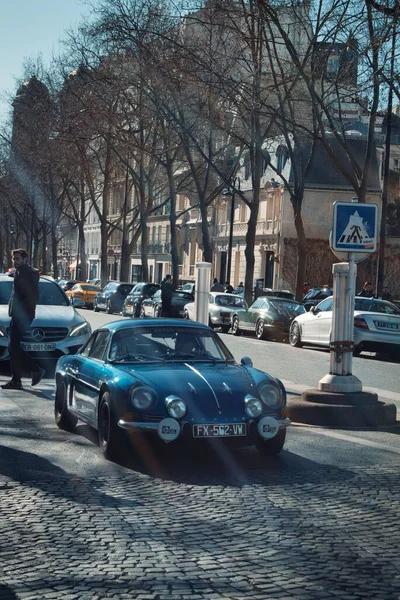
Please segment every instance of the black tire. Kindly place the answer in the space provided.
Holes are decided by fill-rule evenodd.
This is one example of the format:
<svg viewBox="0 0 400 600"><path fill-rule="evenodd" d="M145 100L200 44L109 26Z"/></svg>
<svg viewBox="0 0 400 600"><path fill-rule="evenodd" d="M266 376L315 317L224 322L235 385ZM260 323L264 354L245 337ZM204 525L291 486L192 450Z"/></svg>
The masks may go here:
<svg viewBox="0 0 400 600"><path fill-rule="evenodd" d="M221 328L221 332L224 333L228 333L230 328L230 325L222 325Z"/></svg>
<svg viewBox="0 0 400 600"><path fill-rule="evenodd" d="M93 306L93 311L95 312L99 312L99 308L97 307L97 303L94 303Z"/></svg>
<svg viewBox="0 0 400 600"><path fill-rule="evenodd" d="M183 317L184 320L189 320L189 314L187 310L184 310Z"/></svg>
<svg viewBox="0 0 400 600"><path fill-rule="evenodd" d="M158 307L154 309L154 318L160 318L161 316L161 309Z"/></svg>
<svg viewBox="0 0 400 600"><path fill-rule="evenodd" d="M214 325L212 323L210 317L208 320L208 326L213 329L214 329Z"/></svg>
<svg viewBox="0 0 400 600"><path fill-rule="evenodd" d="M261 319L259 319L256 324L255 332L257 339L266 339L266 335L264 327L264 321Z"/></svg>
<svg viewBox="0 0 400 600"><path fill-rule="evenodd" d="M105 457L109 459L114 459L119 457L122 446L123 432L118 428L111 400L111 396L109 392L104 392L100 400L98 416L98 431L99 445Z"/></svg>
<svg viewBox="0 0 400 600"><path fill-rule="evenodd" d="M78 419L68 411L67 398L67 387L64 381L58 379L56 383L56 388L54 408L54 414L56 423L59 428L68 431L73 431L77 423Z"/></svg>
<svg viewBox="0 0 400 600"><path fill-rule="evenodd" d="M145 311L144 307L142 306L141 305L140 312L140 318L146 318Z"/></svg>
<svg viewBox="0 0 400 600"><path fill-rule="evenodd" d="M303 344L302 345L301 337L300 328L297 322L295 321L291 323L289 334L289 342L292 347L297 347L301 348Z"/></svg>
<svg viewBox="0 0 400 600"><path fill-rule="evenodd" d="M237 316L235 316L232 321L232 334L236 336L239 336L241 333L239 326L239 321Z"/></svg>
<svg viewBox="0 0 400 600"><path fill-rule="evenodd" d="M106 304L106 313L109 314L113 314L113 310L112 309L110 300L108 300Z"/></svg>
<svg viewBox="0 0 400 600"><path fill-rule="evenodd" d="M275 437L271 439L265 440L260 437L256 443L256 447L258 451L262 454L266 456L275 456L279 454L283 448L285 442L286 436L286 429L280 429Z"/></svg>

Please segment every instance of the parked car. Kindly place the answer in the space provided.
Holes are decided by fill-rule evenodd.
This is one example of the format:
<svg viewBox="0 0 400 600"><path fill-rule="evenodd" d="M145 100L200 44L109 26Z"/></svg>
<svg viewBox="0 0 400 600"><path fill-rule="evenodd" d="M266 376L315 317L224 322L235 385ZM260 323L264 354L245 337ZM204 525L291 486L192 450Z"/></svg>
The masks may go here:
<svg viewBox="0 0 400 600"><path fill-rule="evenodd" d="M161 290L159 290L150 298L143 300L141 308L140 315L142 318L147 317L161 317L162 311ZM194 301L194 295L188 292L178 290L174 290L173 293L171 307L171 316L176 318L183 317L184 313L184 308L187 303Z"/></svg>
<svg viewBox="0 0 400 600"><path fill-rule="evenodd" d="M154 295L155 292L160 289L160 285L155 283L147 282L138 282L132 289L126 298L125 298L121 313L124 316L130 316L139 317L142 303L146 298L149 298Z"/></svg>
<svg viewBox="0 0 400 600"><path fill-rule="evenodd" d="M324 299L331 296L333 293L333 288L325 286L321 287L315 287L310 290L303 298L303 305L308 312L312 306L315 306Z"/></svg>
<svg viewBox="0 0 400 600"><path fill-rule="evenodd" d="M371 298L355 297L354 326L354 355L359 355L363 350L372 351L379 351L400 352L400 309L390 302ZM321 302L307 313L297 316L293 321L290 328L289 341L292 346L315 345L329 347L331 338L333 297L329 297Z"/></svg>
<svg viewBox="0 0 400 600"><path fill-rule="evenodd" d="M101 279L91 279L86 282L94 285L95 285L99 287L101 286Z"/></svg>
<svg viewBox="0 0 400 600"><path fill-rule="evenodd" d="M126 320L109 323L96 331L77 355L60 359L56 369L55 419L58 427L72 431L79 419L97 429L100 447L107 458L117 458L126 445L126 437L151 436L169 443L180 442L203 444L210 439L221 439L227 444L243 446L255 445L264 455L276 455L282 450L290 420L283 416L286 403L286 393L282 383L266 373L254 368L250 358L244 357L239 365L217 334L208 327L200 323L153 319L146 322ZM143 445L135 442L135 451Z"/></svg>
<svg viewBox="0 0 400 600"><path fill-rule="evenodd" d="M303 305L296 301L291 299L275 297L259 297L249 308L238 310L232 314L232 331L233 335L240 335L241 331L254 332L258 339L266 339L270 338L282 340L288 337L290 325L294 317L305 312Z"/></svg>
<svg viewBox="0 0 400 600"><path fill-rule="evenodd" d="M219 292L209 292L209 327L220 327L223 333L227 333L230 330L232 314L240 308L247 308L247 302L241 297L236 295ZM195 307L194 302L185 305L183 318L194 321L195 319Z"/></svg>
<svg viewBox="0 0 400 600"><path fill-rule="evenodd" d="M190 282L186 283L177 289L189 292L193 294L195 293L195 283L194 282Z"/></svg>
<svg viewBox="0 0 400 600"><path fill-rule="evenodd" d="M116 313L120 313L125 299L132 289L134 284L127 282L113 282L108 283L96 296L93 303L93 308L96 313L101 310L105 310L109 314Z"/></svg>
<svg viewBox="0 0 400 600"><path fill-rule="evenodd" d="M36 316L30 327L25 334L23 340L24 349L32 355L34 359L45 367L47 363L54 361L66 354L74 354L88 339L91 332L90 324L79 314L59 285L51 280L41 277L39 281L39 298L36 310ZM12 293L13 279L7 275L1 274L0 279L0 362L9 361L8 342L10 317L8 315L8 304Z"/></svg>
<svg viewBox="0 0 400 600"><path fill-rule="evenodd" d="M93 308L94 300L97 295L101 290L101 288L97 286L87 283L83 282L79 282L74 285L71 289L66 291L66 294L70 299L79 298L83 301L83 305L89 308Z"/></svg>
<svg viewBox="0 0 400 600"><path fill-rule="evenodd" d="M75 280L62 280L58 282L58 284L65 292L71 289L79 281Z"/></svg>

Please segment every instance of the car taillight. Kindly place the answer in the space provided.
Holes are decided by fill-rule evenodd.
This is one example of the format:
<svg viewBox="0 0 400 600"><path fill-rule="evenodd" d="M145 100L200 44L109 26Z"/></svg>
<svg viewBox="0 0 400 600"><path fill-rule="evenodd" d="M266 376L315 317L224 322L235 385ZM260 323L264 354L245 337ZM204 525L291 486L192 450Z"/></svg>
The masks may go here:
<svg viewBox="0 0 400 600"><path fill-rule="evenodd" d="M82 296L84 295L83 292L79 291L75 291L74 294L74 296Z"/></svg>
<svg viewBox="0 0 400 600"><path fill-rule="evenodd" d="M284 324L282 322L276 321L272 321L272 325L282 331L283 331L284 327Z"/></svg>
<svg viewBox="0 0 400 600"><path fill-rule="evenodd" d="M360 329L366 330L370 330L369 329L368 325L364 318L360 317L355 317L354 320L354 326Z"/></svg>
<svg viewBox="0 0 400 600"><path fill-rule="evenodd" d="M229 312L220 312L220 316L226 318L224 317L229 317L231 316Z"/></svg>

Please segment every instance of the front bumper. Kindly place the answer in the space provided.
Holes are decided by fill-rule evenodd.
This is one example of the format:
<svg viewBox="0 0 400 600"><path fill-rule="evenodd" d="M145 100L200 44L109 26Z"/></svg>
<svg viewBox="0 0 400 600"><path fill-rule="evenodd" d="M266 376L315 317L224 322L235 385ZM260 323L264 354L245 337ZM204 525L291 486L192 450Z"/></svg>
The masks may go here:
<svg viewBox="0 0 400 600"><path fill-rule="evenodd" d="M136 433L157 434L162 438L160 434L160 424L164 421L173 421L179 431L174 439L190 440L197 443L208 439L217 439L237 443L240 445L253 445L261 436L258 431L258 423L261 419L255 420L250 419L246 422L247 428L247 435L238 437L231 437L227 436L207 438L194 438L192 432L192 424L184 420L180 422L170 419L166 419L156 422L142 422L120 419L118 423L119 427L131 433ZM291 424L291 420L285 416L281 418L275 419L278 424L280 430L285 429Z"/></svg>
<svg viewBox="0 0 400 600"><path fill-rule="evenodd" d="M52 350L47 350L29 351L28 354L34 359L53 360L57 360L63 356L70 354L74 354L86 343L89 338L89 333L78 337L71 337L69 336L61 340L54 342L56 347ZM9 338L4 336L0 338L0 361L8 361L10 357L8 345L9 343Z"/></svg>

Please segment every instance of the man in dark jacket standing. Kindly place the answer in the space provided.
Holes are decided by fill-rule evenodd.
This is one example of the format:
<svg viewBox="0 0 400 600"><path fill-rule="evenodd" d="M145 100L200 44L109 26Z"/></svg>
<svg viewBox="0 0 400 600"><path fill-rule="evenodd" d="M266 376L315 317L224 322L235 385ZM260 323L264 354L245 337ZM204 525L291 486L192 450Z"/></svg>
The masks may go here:
<svg viewBox="0 0 400 600"><path fill-rule="evenodd" d="M161 289L162 311L162 317L171 317L171 308L173 292L172 279L171 275L167 274L164 279L161 283Z"/></svg>
<svg viewBox="0 0 400 600"><path fill-rule="evenodd" d="M32 374L32 385L38 384L46 371L37 365L21 346L24 334L30 326L35 317L36 306L39 298L39 272L33 269L27 262L27 254L24 249L19 248L12 251L13 259L15 270L13 290L9 304L9 316L11 317L9 339L10 364L11 368L12 378L9 382L1 386L4 389L22 389L22 381L21 381L24 365Z"/></svg>
<svg viewBox="0 0 400 600"><path fill-rule="evenodd" d="M362 289L357 295L357 296L369 298L374 298L373 286L372 282L366 281Z"/></svg>

